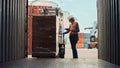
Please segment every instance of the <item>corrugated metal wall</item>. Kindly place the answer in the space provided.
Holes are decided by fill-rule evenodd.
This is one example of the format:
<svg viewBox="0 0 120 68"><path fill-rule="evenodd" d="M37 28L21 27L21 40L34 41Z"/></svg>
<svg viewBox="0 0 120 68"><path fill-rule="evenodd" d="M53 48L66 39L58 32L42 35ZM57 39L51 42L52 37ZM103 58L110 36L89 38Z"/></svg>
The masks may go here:
<svg viewBox="0 0 120 68"><path fill-rule="evenodd" d="M115 64L120 65L120 18L119 20L120 16L119 18L120 14L120 0L97 0L98 13L98 17L99 31L98 30L99 34L99 59L102 59Z"/></svg>
<svg viewBox="0 0 120 68"><path fill-rule="evenodd" d="M0 62L2 62L2 58L1 57L2 57L1 52L1 47L2 49L1 42L1 18L2 10L1 12L2 8L2 3L1 5L2 1L3 0L0 0L0 58Z"/></svg>
<svg viewBox="0 0 120 68"><path fill-rule="evenodd" d="M25 41L25 32L27 33L27 31L25 31L25 23L26 24L28 24L24 22L28 21L25 19L27 18L26 14L27 6L26 8L27 2L27 0L0 0L0 62L4 62L13 60L23 58L25 57L25 43L27 43L27 41Z"/></svg>

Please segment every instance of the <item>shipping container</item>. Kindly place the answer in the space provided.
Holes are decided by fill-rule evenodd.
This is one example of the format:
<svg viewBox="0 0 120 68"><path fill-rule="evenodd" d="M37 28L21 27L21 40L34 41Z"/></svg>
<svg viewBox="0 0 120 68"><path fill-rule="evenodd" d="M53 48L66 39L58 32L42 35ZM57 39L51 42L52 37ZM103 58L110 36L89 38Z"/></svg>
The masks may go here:
<svg viewBox="0 0 120 68"><path fill-rule="evenodd" d="M90 42L90 33L84 33L84 44L88 44L86 43Z"/></svg>
<svg viewBox="0 0 120 68"><path fill-rule="evenodd" d="M90 38L90 33L84 33L84 38Z"/></svg>
<svg viewBox="0 0 120 68"><path fill-rule="evenodd" d="M78 43L79 43L83 44L84 42L84 38L79 38Z"/></svg>
<svg viewBox="0 0 120 68"><path fill-rule="evenodd" d="M44 8L48 9L52 9L54 7L55 8L53 4L54 3L52 3L48 1L33 1L35 2L31 2L28 6L28 54L31 55L32 53L32 17L37 15L38 16L42 16L43 14L43 10ZM42 5L43 2L47 4L46 5ZM47 5L48 2L50 5Z"/></svg>
<svg viewBox="0 0 120 68"><path fill-rule="evenodd" d="M78 33L78 37L80 38L84 38L84 33Z"/></svg>
<svg viewBox="0 0 120 68"><path fill-rule="evenodd" d="M85 43L84 46L84 48L88 48L89 47L87 43Z"/></svg>
<svg viewBox="0 0 120 68"><path fill-rule="evenodd" d="M88 39L84 38L84 42L86 45L89 41L90 43L90 38L86 38Z"/></svg>
<svg viewBox="0 0 120 68"><path fill-rule="evenodd" d="M32 12L33 8L32 10L33 6L31 5L29 5L28 8L28 16L31 15L32 15L33 11Z"/></svg>
<svg viewBox="0 0 120 68"><path fill-rule="evenodd" d="M120 35L119 37L120 33L119 35L120 31L120 23L119 25L120 21L120 0L97 0L97 6L98 16L97 14L98 18L98 25L99 25L98 29L98 33L99 37L98 35L99 46L99 50L98 53L99 51L98 55L99 59L102 59L111 63L115 64L120 65L120 45L119 47L120 43Z"/></svg>
<svg viewBox="0 0 120 68"><path fill-rule="evenodd" d="M33 6L32 9L32 14L36 14L34 15L40 14L41 15L43 11L43 8L39 8L39 6Z"/></svg>
<svg viewBox="0 0 120 68"><path fill-rule="evenodd" d="M32 16L28 16L28 54L31 55L32 53Z"/></svg>
<svg viewBox="0 0 120 68"><path fill-rule="evenodd" d="M27 50L24 48L28 45L26 44L27 40L24 38L28 35L26 33L28 32L26 31L25 30L25 24L27 24L27 2L28 4L27 0L0 0L0 62L5 62L14 60L19 59L26 57L25 55Z"/></svg>
<svg viewBox="0 0 120 68"><path fill-rule="evenodd" d="M84 44L78 43L76 44L76 48L84 48Z"/></svg>

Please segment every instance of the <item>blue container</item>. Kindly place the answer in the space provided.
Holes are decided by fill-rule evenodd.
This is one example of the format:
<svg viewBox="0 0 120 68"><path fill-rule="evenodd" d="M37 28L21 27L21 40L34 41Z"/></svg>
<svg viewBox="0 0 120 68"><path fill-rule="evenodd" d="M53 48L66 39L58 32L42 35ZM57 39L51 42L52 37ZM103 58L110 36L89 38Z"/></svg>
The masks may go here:
<svg viewBox="0 0 120 68"><path fill-rule="evenodd" d="M88 48L89 47L88 44L84 44L84 48Z"/></svg>
<svg viewBox="0 0 120 68"><path fill-rule="evenodd" d="M85 39L87 38L84 38L84 44L86 44L91 40L89 38Z"/></svg>
<svg viewBox="0 0 120 68"><path fill-rule="evenodd" d="M90 33L84 33L84 38L90 38Z"/></svg>

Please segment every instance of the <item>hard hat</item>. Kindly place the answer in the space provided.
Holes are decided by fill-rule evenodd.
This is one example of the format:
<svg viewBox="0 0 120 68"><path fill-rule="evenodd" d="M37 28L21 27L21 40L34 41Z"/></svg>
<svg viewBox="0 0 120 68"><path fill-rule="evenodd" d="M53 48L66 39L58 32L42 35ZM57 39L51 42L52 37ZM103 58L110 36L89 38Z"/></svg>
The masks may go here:
<svg viewBox="0 0 120 68"><path fill-rule="evenodd" d="M68 18L69 21L72 17L74 20L74 18L71 14Z"/></svg>

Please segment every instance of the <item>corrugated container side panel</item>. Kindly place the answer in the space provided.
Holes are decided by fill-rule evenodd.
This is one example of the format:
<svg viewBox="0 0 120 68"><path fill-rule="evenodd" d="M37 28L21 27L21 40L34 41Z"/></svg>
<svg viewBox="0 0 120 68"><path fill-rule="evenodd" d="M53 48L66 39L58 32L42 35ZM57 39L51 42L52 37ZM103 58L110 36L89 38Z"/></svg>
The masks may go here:
<svg viewBox="0 0 120 68"><path fill-rule="evenodd" d="M17 7L16 5L16 1L14 1L14 42L13 40L14 44L14 49L13 47L14 51L14 59L18 58L16 56L16 47L17 49L16 42L16 32L17 34L16 29L16 24L17 26L16 22L17 24L16 18L17 20L16 15L17 10L16 12L17 9L15 8Z"/></svg>
<svg viewBox="0 0 120 68"><path fill-rule="evenodd" d="M25 17L24 14L26 13L24 12L25 4L24 5L25 1L23 0L21 2L21 9L22 7L21 12L21 20L22 18L21 24L22 22L21 27L21 33L22 31L21 37L21 41L22 41L21 45L24 45L24 34L25 32L24 27L25 19L24 21ZM24 46L21 46L22 50L21 48L22 53L21 54L21 58L24 58Z"/></svg>
<svg viewBox="0 0 120 68"><path fill-rule="evenodd" d="M12 42L11 41L12 41L12 22L13 24L12 19L13 15L11 14L13 14L12 3L13 5L12 1L14 0L10 0L10 22L11 24L8 26L10 26L10 42L9 47L10 45L9 51L10 57L9 55L9 60L12 60Z"/></svg>
<svg viewBox="0 0 120 68"><path fill-rule="evenodd" d="M21 9L20 8L20 0L18 0L18 51L19 55L18 53L18 58L20 58L20 50L21 52L20 47L20 42L21 44L20 40L21 36L20 38L20 32L21 34L20 29L20 25L21 21L20 14Z"/></svg>
<svg viewBox="0 0 120 68"><path fill-rule="evenodd" d="M103 17L103 30L104 28L103 33L103 37L105 40L102 42L105 44L104 49L106 49L106 13L105 14L106 10L106 7L103 8L103 14L104 12ZM104 50L104 53L103 53L105 57L104 56L104 60L106 60L106 50ZM104 6L106 6L106 0L103 2Z"/></svg>
<svg viewBox="0 0 120 68"><path fill-rule="evenodd" d="M13 45L12 50L13 50L12 55L12 60L15 60L15 1L13 0L13 7L12 5L13 9L13 15L12 26L13 26L12 29L12 40L13 38L12 43L12 47Z"/></svg>
<svg viewBox="0 0 120 68"><path fill-rule="evenodd" d="M97 21L99 26L98 27L98 37L101 37L99 36L100 32L99 34L100 28L100 22L99 24L100 20L99 22L100 18L100 4L99 0L97 0L96 5L97 3ZM99 44L98 54L98 58L100 58L100 38L98 38L99 42L98 44Z"/></svg>
<svg viewBox="0 0 120 68"><path fill-rule="evenodd" d="M106 47L105 45L106 51L105 55L106 53L106 58L104 59L108 60L107 51L108 51L107 46L107 40L108 42L107 37L108 34L107 31L108 26L106 25L108 17L107 13L105 13L105 26L104 30L105 28L105 38L106 42L105 40ZM105 4L106 8L105 6L105 12L107 11L107 0L105 0Z"/></svg>
<svg viewBox="0 0 120 68"><path fill-rule="evenodd" d="M22 8L22 41L21 39L22 43L22 44L20 45L24 45L24 46L22 46L22 57L20 58L24 58L25 53L23 52L25 51L24 47L25 45L24 44L25 42L24 36L25 30L24 24L25 26L24 22L25 24L25 16L23 15L26 15L24 9L25 11L24 7L25 9L25 2L26 4L25 0L22 0L22 6L21 4Z"/></svg>
<svg viewBox="0 0 120 68"><path fill-rule="evenodd" d="M116 14L116 10L117 6L115 5L117 4L114 0L114 27L115 35L114 33L115 37L114 35L115 40L114 44L115 42L114 54L115 52L114 56L115 54L114 59L114 63L117 64L117 59L116 61L117 57L116 55L117 51L116 53L117 47L116 49L117 45L117 39L119 39L115 36L117 36L116 30L117 31L116 27L117 29L116 23L117 25L116 20L117 22L116 18L117 20Z"/></svg>
<svg viewBox="0 0 120 68"><path fill-rule="evenodd" d="M103 7L101 5L102 1L103 0L98 0L98 10L99 10L98 14L101 15L100 17L99 15L100 21L98 21L98 23L100 26L99 27L99 31L98 29L99 33L99 41L100 39L99 44L99 58L102 58L101 54L102 55L101 49L102 51L101 43L103 43L101 39L100 33L101 34L103 34L99 32L103 30L100 29L102 29L101 25L103 24L101 23L100 23L102 18L101 9ZM100 6L101 6L101 7L100 7Z"/></svg>
<svg viewBox="0 0 120 68"><path fill-rule="evenodd" d="M98 28L99 36L99 58L105 60L114 64L120 65L120 57L119 59L120 55L120 51L119 48L120 48L119 44L120 44L119 42L120 38L119 39L120 35L119 37L120 30L119 19L120 14L119 16L119 12L120 8L119 10L120 5L119 2L120 4L119 0L97 0L98 14L98 18L99 30Z"/></svg>
<svg viewBox="0 0 120 68"><path fill-rule="evenodd" d="M13 22L12 21L13 17L12 19L13 15L12 3L13 5L12 1L14 0L9 0L10 2L10 7L9 5L10 11L10 15L9 28L9 33L10 31L9 36L10 36L9 41L10 42L9 45L9 61L12 60L12 41L11 43L12 37L12 24Z"/></svg>
<svg viewBox="0 0 120 68"><path fill-rule="evenodd" d="M105 60L107 60L107 44L106 35L107 35L106 31L107 25L106 24L107 20L105 19L107 19L107 15L106 10L107 12L106 8L107 10L106 1L108 0L105 0L104 5L105 6L106 6L104 9L104 40L105 38L104 44L106 45L105 48L106 49L105 52L105 57L106 55Z"/></svg>
<svg viewBox="0 0 120 68"><path fill-rule="evenodd" d="M120 22L120 0L118 0L118 13L119 17L118 15L118 21ZM120 56L120 42L119 42L118 49L118 56L119 58ZM118 62L119 60L118 65L120 65L120 58L118 60ZM119 33L119 37L118 35L119 40L117 40L120 41L120 33ZM120 32L120 28L120 27L117 28L119 28L118 32ZM119 24L118 22L118 26L120 26L120 23Z"/></svg>
<svg viewBox="0 0 120 68"><path fill-rule="evenodd" d="M20 20L21 18L20 24L20 28L19 28L21 33L20 34L20 38L21 36L20 41L21 41L20 45L21 50L20 48L20 58L24 57L23 56L23 48L22 47L24 46L21 46L23 43L23 38L22 40L23 36L23 32L24 33L22 29L23 27L22 28L23 22L23 18L21 17L24 17L22 13L23 11L22 6L22 4L23 6L22 1L20 1L20 11L21 9L20 14Z"/></svg>
<svg viewBox="0 0 120 68"><path fill-rule="evenodd" d="M20 32L18 40L19 39L20 42L21 41L20 43L19 41L19 58L21 58L22 53L22 49L21 44L22 44L21 37L22 39L22 33L21 29L23 28L21 28L22 22L22 13L21 15L22 11L21 13L22 10L21 5L21 1L23 0L19 1L19 9L20 7L19 11L20 9L19 15L20 13L19 17L20 21L19 19L19 28L18 29Z"/></svg>
<svg viewBox="0 0 120 68"><path fill-rule="evenodd" d="M118 0L118 21L120 22L120 4L120 0ZM119 41L118 50L119 48L118 52L119 51L118 56L119 58L120 56L120 43ZM119 26L119 33L120 31L120 23L117 25ZM119 60L118 65L120 65L120 58L118 60L118 62ZM120 42L120 33L119 34L119 37L118 37Z"/></svg>
<svg viewBox="0 0 120 68"><path fill-rule="evenodd" d="M104 24L100 22L103 21L103 14L100 14L104 11L101 11L101 7L103 9L104 2L101 6L102 0L98 0L98 5L99 9L98 7L99 12L98 12L100 20L99 22L98 20L98 22L100 26L99 27L99 41L100 39L99 44L99 58L105 59L100 55L103 55L103 52L101 52L103 48L101 46L103 42L101 39L103 35L104 37L103 33L100 33L104 31L103 28ZM102 25L102 26L101 27L101 25ZM102 35L102 36L101 37L101 35Z"/></svg>
<svg viewBox="0 0 120 68"><path fill-rule="evenodd" d="M0 62L5 62L17 59L24 58L25 56L25 48L24 50L25 46L24 41L25 41L24 39L25 27L24 29L25 25L25 13L26 15L25 10L25 1L23 0L1 0L0 3L1 3L0 6Z"/></svg>
<svg viewBox="0 0 120 68"><path fill-rule="evenodd" d="M20 24L20 28L19 28L21 33L20 34L20 38L21 36L20 41L21 41L20 45L20 49L21 47L20 52L20 58L24 57L23 56L24 51L23 53L24 50L23 49L23 46L22 47L21 45L23 45L24 42L23 43L23 39L24 35L23 37L24 29L23 31L24 26L23 28L24 25L23 24L24 22L23 17L24 19L23 12L24 14L23 10L23 6L22 8L23 4L23 0L21 1L20 2L20 20L21 18Z"/></svg>
<svg viewBox="0 0 120 68"><path fill-rule="evenodd" d="M112 11L111 0L110 3L110 8L111 6L110 11L110 31L111 29L110 34L110 63L111 61L112 55L111 57L112 53L111 55L112 50L111 52L112 44Z"/></svg>
<svg viewBox="0 0 120 68"><path fill-rule="evenodd" d="M18 26L19 21L18 17L19 15L18 11L19 13L19 2L20 1L16 0L16 48L15 53L16 51L15 55L16 53L15 57L16 55L16 60L19 56L18 57L19 50L18 46L19 44L18 41L19 43L18 38L18 28L19 24Z"/></svg>
<svg viewBox="0 0 120 68"><path fill-rule="evenodd" d="M116 5L115 3L116 9L115 8L116 13L115 16L116 14L116 46L117 46L115 50L116 50L116 56L115 61L116 59L116 64L120 65L119 64L119 55L118 57L119 53L119 37L118 39L119 35L119 32L118 34L119 30L119 22L118 24L119 20L119 2L120 1L116 0L115 1Z"/></svg>
<svg viewBox="0 0 120 68"><path fill-rule="evenodd" d="M109 5L110 1L108 0L107 1L107 13L108 11L107 16L108 16L107 21L108 26L107 27L107 33L106 31L107 35L107 41L108 39L107 44L107 52L108 50L107 54L107 58L108 56L107 60L110 61L110 8L109 10L110 6L110 3Z"/></svg>
<svg viewBox="0 0 120 68"><path fill-rule="evenodd" d="M4 0L3 3L3 16L1 17L3 17L2 30L2 52L3 50L2 56L2 60L4 63L6 59L4 58L6 58L5 54L6 50L6 12L7 14L6 9L7 6L6 5L6 0Z"/></svg>
<svg viewBox="0 0 120 68"><path fill-rule="evenodd" d="M101 6L100 8L101 4L101 0L98 0L98 11L99 15L97 16L99 16L98 21L99 27L98 31L99 37L99 49L98 53L99 51L99 56L97 57L102 58L101 56L102 52L100 51L102 51L101 42L102 44L101 35L102 35L101 31L101 27L102 23L100 23L101 21L101 16L102 18L101 11ZM99 19L100 19L100 20L99 21Z"/></svg>
<svg viewBox="0 0 120 68"><path fill-rule="evenodd" d="M25 39L24 38L25 42L25 57L29 56L28 55L28 0L25 1L25 7L26 5L24 12L25 10L25 16L24 14L25 18L25 37L24 35Z"/></svg>
<svg viewBox="0 0 120 68"><path fill-rule="evenodd" d="M114 38L113 34L114 30L113 32L114 28L113 24L114 25L113 23L114 19L114 17L113 19L114 13L113 7L114 9L113 4L114 2L115 1L111 0L111 29L112 27L111 32L112 38L111 36L112 39L111 40L112 44L111 42L112 47L111 51L112 49L111 54L111 61L113 64L114 60L114 56L113 58L114 54L113 55L114 52Z"/></svg>
<svg viewBox="0 0 120 68"><path fill-rule="evenodd" d="M2 31L1 33L2 20L2 0L0 0L0 62L2 62L2 55L1 51L2 53L1 48L2 50L1 39L2 41L1 35Z"/></svg>
<svg viewBox="0 0 120 68"><path fill-rule="evenodd" d="M11 1L7 0L7 16L6 21L7 19L6 24L6 35L7 33L6 38L6 54L5 52L6 56L6 61L10 60L9 59L9 41L10 43L9 39L10 35L9 37L10 33L9 35L10 31L9 33L9 27L10 21L9 23L10 19L10 12L9 5L10 7L10 2Z"/></svg>

